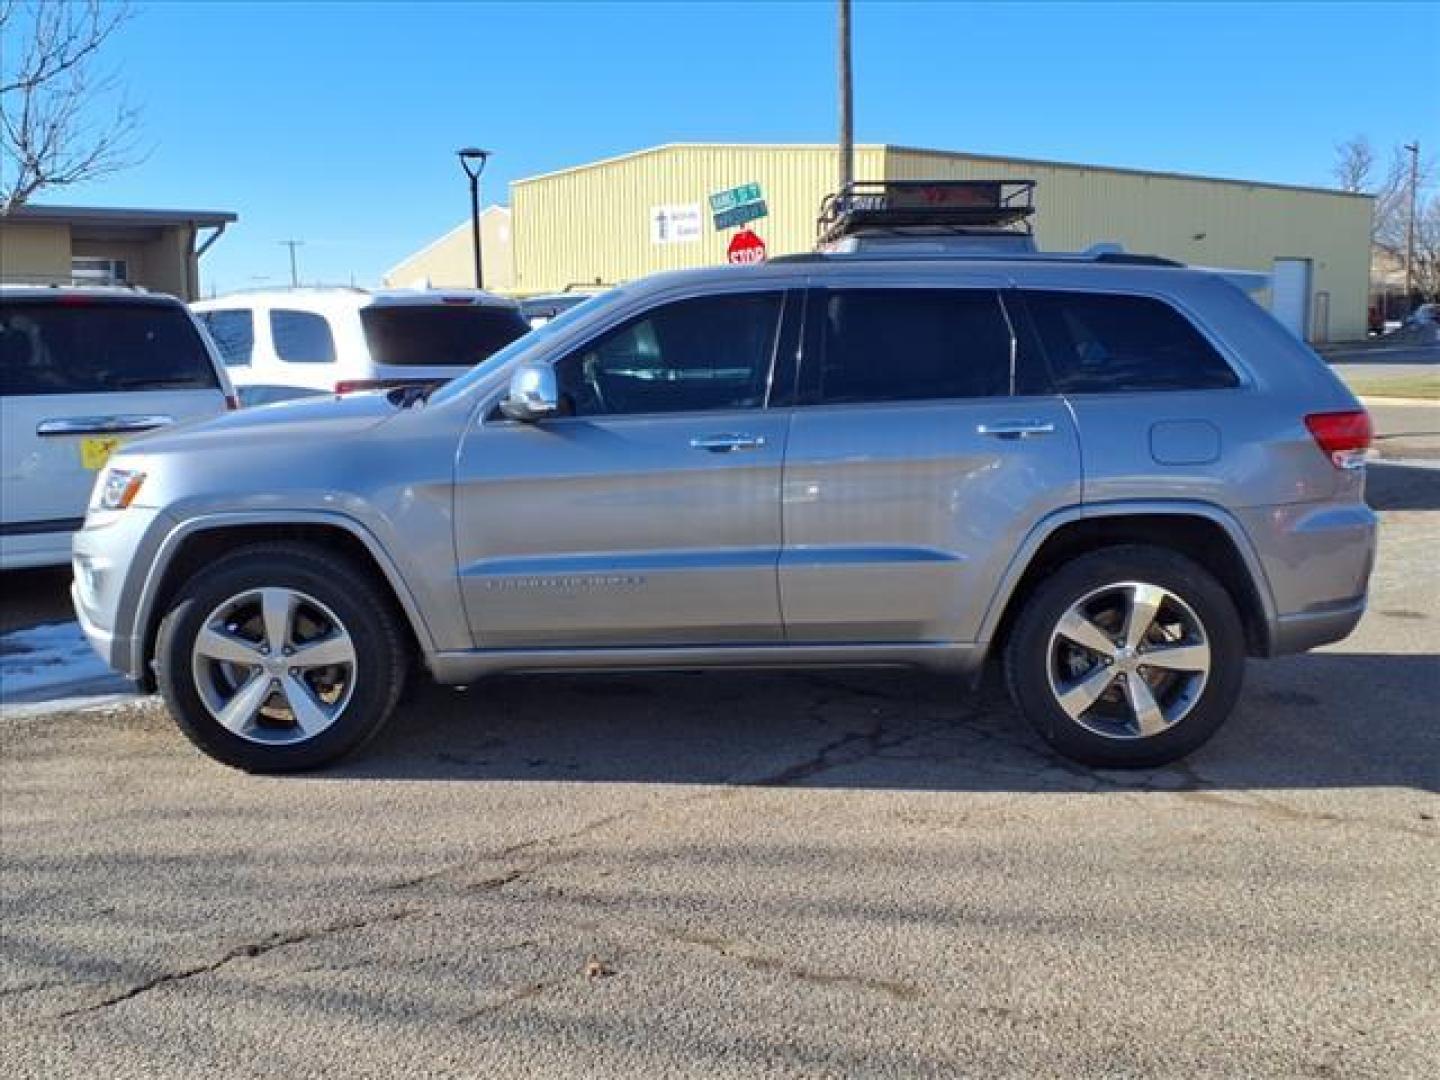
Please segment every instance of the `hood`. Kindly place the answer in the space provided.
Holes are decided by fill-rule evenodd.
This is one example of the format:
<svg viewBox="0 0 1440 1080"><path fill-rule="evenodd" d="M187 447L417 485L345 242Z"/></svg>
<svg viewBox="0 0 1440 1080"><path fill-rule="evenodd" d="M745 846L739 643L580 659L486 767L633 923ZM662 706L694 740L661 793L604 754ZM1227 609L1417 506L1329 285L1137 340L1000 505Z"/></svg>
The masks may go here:
<svg viewBox="0 0 1440 1080"><path fill-rule="evenodd" d="M127 443L125 451L148 456L213 449L221 453L232 453L257 442L270 446L282 441L293 444L317 440L329 442L362 432L394 417L401 410L382 392L339 396L315 396L230 412L214 417L162 428Z"/></svg>

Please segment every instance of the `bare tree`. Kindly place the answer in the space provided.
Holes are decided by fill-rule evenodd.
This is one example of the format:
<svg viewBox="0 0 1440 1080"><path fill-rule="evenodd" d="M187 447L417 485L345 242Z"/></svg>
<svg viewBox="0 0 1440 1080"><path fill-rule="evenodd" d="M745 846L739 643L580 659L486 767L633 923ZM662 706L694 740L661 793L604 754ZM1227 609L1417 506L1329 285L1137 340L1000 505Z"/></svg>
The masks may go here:
<svg viewBox="0 0 1440 1080"><path fill-rule="evenodd" d="M1367 137L1358 135L1335 146L1336 159L1331 171L1341 190L1356 193L1369 193L1373 189L1375 157L1373 149Z"/></svg>
<svg viewBox="0 0 1440 1080"><path fill-rule="evenodd" d="M114 75L99 67L102 50L118 29L130 19L130 10L122 4L106 4L98 0L0 0L0 108L0 213L8 213L40 190L67 186L103 177L137 163L143 156L136 143L138 112L125 101Z"/></svg>
<svg viewBox="0 0 1440 1080"><path fill-rule="evenodd" d="M1336 145L1332 174L1341 190L1375 195L1376 203L1372 232L1373 242L1389 248L1403 248L1403 238L1407 219L1410 177L1408 161L1402 148L1393 148L1389 163L1382 170L1369 140L1361 135ZM1433 171L1433 162L1422 162L1420 182L1423 187Z"/></svg>
<svg viewBox="0 0 1440 1080"><path fill-rule="evenodd" d="M1423 300L1433 302L1440 301L1440 196L1423 199L1417 207L1416 218L1413 280L1415 288Z"/></svg>

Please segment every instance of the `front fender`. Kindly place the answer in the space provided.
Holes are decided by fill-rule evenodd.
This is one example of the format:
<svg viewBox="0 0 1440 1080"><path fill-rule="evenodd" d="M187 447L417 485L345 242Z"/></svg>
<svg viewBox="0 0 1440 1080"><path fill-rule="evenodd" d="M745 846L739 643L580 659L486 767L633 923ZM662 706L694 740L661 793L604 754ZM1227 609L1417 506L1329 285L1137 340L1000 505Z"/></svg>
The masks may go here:
<svg viewBox="0 0 1440 1080"><path fill-rule="evenodd" d="M216 512L176 521L160 541L136 590L119 614L113 665L135 679L145 679L146 647L162 614L157 608L171 567L187 540L204 533L258 526L290 527L307 525L341 529L361 543L375 562L405 614L423 653L428 657L438 651L436 633L410 581L369 528L357 520L343 513L311 510Z"/></svg>

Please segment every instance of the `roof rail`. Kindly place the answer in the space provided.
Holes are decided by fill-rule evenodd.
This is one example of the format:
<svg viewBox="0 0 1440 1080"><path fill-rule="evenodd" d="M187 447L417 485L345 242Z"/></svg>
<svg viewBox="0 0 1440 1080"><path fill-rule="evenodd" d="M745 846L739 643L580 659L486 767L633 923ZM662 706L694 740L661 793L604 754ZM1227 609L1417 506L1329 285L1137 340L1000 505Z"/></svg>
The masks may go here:
<svg viewBox="0 0 1440 1080"><path fill-rule="evenodd" d="M44 275L27 274L23 275L0 275L0 284L14 287L112 290L143 294L150 292L146 287L128 282L102 282L91 279L76 278L68 275Z"/></svg>
<svg viewBox="0 0 1440 1080"><path fill-rule="evenodd" d="M1028 235L1032 232L1029 219L1033 214L1035 181L1026 179L996 180L855 181L823 199L817 221L818 245L827 245L860 234L904 235L915 230L925 235L1008 232Z"/></svg>
<svg viewBox="0 0 1440 1080"><path fill-rule="evenodd" d="M1186 264L1160 256L1126 253L1122 251L1076 252L955 250L908 252L890 248L832 252L813 252L783 255L768 260L768 264L819 264L862 261L876 262L917 261L947 262L960 261L1048 263L1091 263L1156 267L1185 268Z"/></svg>
<svg viewBox="0 0 1440 1080"><path fill-rule="evenodd" d="M269 293L347 292L363 295L369 294L372 290L346 283L342 284L313 283L300 285L264 285L244 286L225 290L214 297L205 297L205 299L217 298L222 295Z"/></svg>

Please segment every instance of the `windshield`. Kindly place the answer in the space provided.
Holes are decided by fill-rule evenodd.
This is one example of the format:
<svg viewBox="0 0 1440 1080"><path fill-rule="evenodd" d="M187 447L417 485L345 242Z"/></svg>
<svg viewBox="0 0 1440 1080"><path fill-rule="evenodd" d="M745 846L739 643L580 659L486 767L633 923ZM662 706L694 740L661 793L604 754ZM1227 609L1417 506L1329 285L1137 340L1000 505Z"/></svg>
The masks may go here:
<svg viewBox="0 0 1440 1080"><path fill-rule="evenodd" d="M390 366L473 366L528 332L530 328L517 309L509 307L432 305L367 306L360 314L371 357L376 364Z"/></svg>
<svg viewBox="0 0 1440 1080"><path fill-rule="evenodd" d="M519 357L562 334L575 322L605 307L618 302L628 294L624 288L616 288L588 299L507 345L465 374L447 383L435 392L431 400L438 404L465 394L471 388Z"/></svg>

